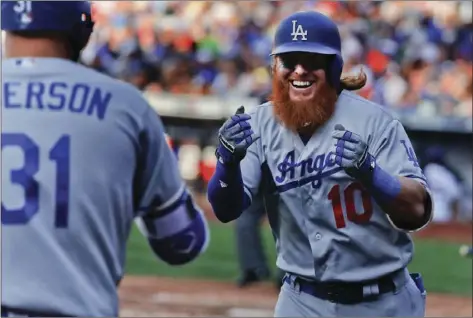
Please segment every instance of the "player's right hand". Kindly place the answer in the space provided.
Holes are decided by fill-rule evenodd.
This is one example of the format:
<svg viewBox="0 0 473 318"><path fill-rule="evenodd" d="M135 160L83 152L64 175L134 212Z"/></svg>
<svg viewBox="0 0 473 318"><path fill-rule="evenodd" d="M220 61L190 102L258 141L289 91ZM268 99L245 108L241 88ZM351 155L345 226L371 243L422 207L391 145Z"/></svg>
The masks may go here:
<svg viewBox="0 0 473 318"><path fill-rule="evenodd" d="M247 149L259 138L253 131L249 123L250 115L244 113L244 106L240 106L234 115L227 120L220 129L218 137L219 143L216 153L218 158L221 163L226 164L238 163L245 157Z"/></svg>

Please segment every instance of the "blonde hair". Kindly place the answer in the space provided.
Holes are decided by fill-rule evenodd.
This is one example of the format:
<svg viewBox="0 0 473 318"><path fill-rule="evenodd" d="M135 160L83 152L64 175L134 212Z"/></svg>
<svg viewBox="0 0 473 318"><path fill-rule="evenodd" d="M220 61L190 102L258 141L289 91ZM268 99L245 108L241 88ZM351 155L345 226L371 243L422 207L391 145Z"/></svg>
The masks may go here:
<svg viewBox="0 0 473 318"><path fill-rule="evenodd" d="M340 79L340 87L343 91L343 89L351 91L356 90L358 90L362 88L366 85L367 81L367 76L363 69L361 69L359 73L356 75L345 76Z"/></svg>

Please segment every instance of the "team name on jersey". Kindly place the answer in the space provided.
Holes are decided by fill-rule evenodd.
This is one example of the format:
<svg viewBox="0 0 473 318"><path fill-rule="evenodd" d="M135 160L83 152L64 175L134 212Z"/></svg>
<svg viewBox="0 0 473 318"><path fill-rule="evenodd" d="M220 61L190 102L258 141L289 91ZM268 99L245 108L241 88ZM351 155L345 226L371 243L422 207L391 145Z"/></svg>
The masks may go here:
<svg viewBox="0 0 473 318"><path fill-rule="evenodd" d="M342 168L336 165L335 161L332 158L332 152L316 155L317 156L307 158L299 162L296 162L295 157L295 151L293 150L286 154L283 161L276 166L279 174L275 176L276 186L279 192L283 192L312 182L312 188L319 188L322 184L323 179L342 170ZM299 177L299 180L292 180ZM286 182L287 180L291 180L293 181ZM296 171L299 174L296 176Z"/></svg>
<svg viewBox="0 0 473 318"><path fill-rule="evenodd" d="M21 108L34 110L67 111L77 114L84 114L88 116L93 116L100 120L104 119L112 94L96 87L91 86L85 83L77 83L55 82L48 83L38 82L21 82L7 81L3 83L3 100L2 104L4 109L17 109Z"/></svg>

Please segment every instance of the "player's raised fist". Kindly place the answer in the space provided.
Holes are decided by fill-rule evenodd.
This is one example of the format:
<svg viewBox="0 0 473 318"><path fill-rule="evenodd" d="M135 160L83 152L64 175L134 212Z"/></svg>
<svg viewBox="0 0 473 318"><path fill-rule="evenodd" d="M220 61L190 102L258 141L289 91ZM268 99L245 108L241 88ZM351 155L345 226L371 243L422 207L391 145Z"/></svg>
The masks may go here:
<svg viewBox="0 0 473 318"><path fill-rule="evenodd" d="M332 136L335 140L334 160L336 164L342 167L351 176L356 177L369 172L374 164L374 158L368 153L368 146L371 140L371 134L366 143L359 135L345 129L341 124L336 124Z"/></svg>
<svg viewBox="0 0 473 318"><path fill-rule="evenodd" d="M219 130L219 144L217 148L217 156L222 163L226 164L237 163L243 159L249 146L255 142L258 138L251 128L249 121L251 116L245 113L244 106L240 106L237 110L235 114L228 119Z"/></svg>

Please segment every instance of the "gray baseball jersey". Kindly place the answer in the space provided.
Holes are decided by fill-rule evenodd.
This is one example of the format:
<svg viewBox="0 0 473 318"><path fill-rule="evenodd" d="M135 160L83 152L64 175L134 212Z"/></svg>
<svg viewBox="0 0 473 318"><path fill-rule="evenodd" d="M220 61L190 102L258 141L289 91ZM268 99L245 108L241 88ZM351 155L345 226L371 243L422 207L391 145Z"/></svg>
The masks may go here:
<svg viewBox="0 0 473 318"><path fill-rule="evenodd" d="M135 88L80 65L63 59L39 58L35 59L7 59L2 62L3 89L2 110L2 305L34 311L83 316L118 316L118 300L116 288L124 272L126 242L136 213L153 203L157 206L168 206L181 197L185 187L178 171L175 157L166 144L161 121ZM148 154L143 159L139 154L144 151Z"/></svg>
<svg viewBox="0 0 473 318"><path fill-rule="evenodd" d="M367 140L369 135L374 136L368 150L377 160L378 165L393 175L415 178L425 184L423 173L417 162L412 146L402 125L382 107L345 90L338 98L335 112L331 119L315 133L305 146L299 136L281 125L274 115L272 103L268 103L258 106L250 113L253 130L261 136L249 149L241 165L245 191L251 197L258 195L259 190L277 206L279 225L274 231L277 235L277 266L283 270L310 279L321 281L335 281L355 282L374 279L406 267L412 258L413 244L408 234L396 228L360 183L345 173L333 160L331 155L335 142L331 136L335 125L340 124ZM261 191L259 185L263 182L266 186Z"/></svg>

